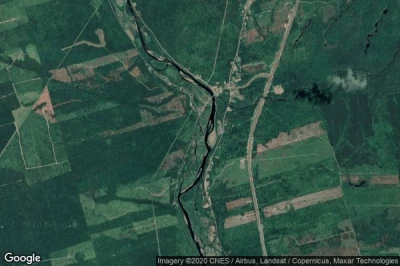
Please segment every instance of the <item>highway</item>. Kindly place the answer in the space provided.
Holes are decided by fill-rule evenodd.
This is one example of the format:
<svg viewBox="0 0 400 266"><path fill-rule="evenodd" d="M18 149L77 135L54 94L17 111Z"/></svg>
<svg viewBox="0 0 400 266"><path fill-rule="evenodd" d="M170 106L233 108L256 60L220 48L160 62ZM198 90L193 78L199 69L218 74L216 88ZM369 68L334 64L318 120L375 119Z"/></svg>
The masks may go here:
<svg viewBox="0 0 400 266"><path fill-rule="evenodd" d="M293 8L289 17L289 20L285 27L285 31L278 51L272 64L269 74L268 73L269 78L263 91L262 97L258 103L254 112L252 119L247 145L247 151L248 173L254 207L258 229L259 233L263 256L267 256L267 252L266 247L264 236L264 232L261 220L260 215L257 197L255 189L253 176L252 169L252 153L253 149L254 133L260 116L265 103L265 98L268 94L270 90L273 80L275 73L277 69L286 44L289 33L296 15L300 0L296 0L296 2Z"/></svg>

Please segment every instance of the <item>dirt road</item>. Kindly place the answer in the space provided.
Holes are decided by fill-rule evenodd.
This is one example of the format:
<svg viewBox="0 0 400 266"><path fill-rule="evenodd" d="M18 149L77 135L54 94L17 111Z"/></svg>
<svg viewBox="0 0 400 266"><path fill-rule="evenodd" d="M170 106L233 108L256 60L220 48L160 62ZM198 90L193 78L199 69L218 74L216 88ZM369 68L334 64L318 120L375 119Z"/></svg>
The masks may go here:
<svg viewBox="0 0 400 266"><path fill-rule="evenodd" d="M289 20L285 27L286 28L284 34L279 50L276 55L269 74L269 79L263 91L262 98L258 103L253 116L248 139L247 146L247 153L248 169L249 179L256 218L259 233L263 256L267 256L263 227L261 222L258 203L255 188L253 179L252 166L252 152L253 148L254 132L259 118L265 102L265 98L268 94L273 81L274 76L277 69L284 49L286 44L287 39L299 6L300 0L296 0L295 5L290 15Z"/></svg>

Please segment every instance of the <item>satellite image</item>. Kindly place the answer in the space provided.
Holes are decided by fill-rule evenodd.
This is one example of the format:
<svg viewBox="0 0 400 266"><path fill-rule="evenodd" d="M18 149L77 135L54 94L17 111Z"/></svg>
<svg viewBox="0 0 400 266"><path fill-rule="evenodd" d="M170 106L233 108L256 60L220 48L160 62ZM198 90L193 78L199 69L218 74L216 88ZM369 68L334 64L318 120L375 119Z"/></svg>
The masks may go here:
<svg viewBox="0 0 400 266"><path fill-rule="evenodd" d="M0 265L136 265L140 266L155 265L157 256L400 256L400 0L0 0Z"/></svg>

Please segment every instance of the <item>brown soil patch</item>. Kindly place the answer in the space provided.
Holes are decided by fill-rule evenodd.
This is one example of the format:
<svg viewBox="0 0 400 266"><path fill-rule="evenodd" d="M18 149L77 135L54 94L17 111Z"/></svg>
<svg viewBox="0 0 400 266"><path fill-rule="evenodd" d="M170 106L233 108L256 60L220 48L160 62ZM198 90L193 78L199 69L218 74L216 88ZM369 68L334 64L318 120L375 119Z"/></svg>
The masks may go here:
<svg viewBox="0 0 400 266"><path fill-rule="evenodd" d="M130 49L128 50L101 57L82 63L83 64L93 68L95 68L116 62L116 61L121 60L123 61L134 57L138 55L138 51L135 49Z"/></svg>
<svg viewBox="0 0 400 266"><path fill-rule="evenodd" d="M264 70L266 70L265 69L267 65L264 63L261 63L257 64L247 64L242 66L242 70L248 73L252 74L260 72Z"/></svg>
<svg viewBox="0 0 400 266"><path fill-rule="evenodd" d="M60 68L62 69L52 70L50 72L52 75L52 79L55 80L68 83L72 81L70 76L69 76L68 72L66 68Z"/></svg>
<svg viewBox="0 0 400 266"><path fill-rule="evenodd" d="M331 5L330 5L326 7L323 12L323 22L325 23L329 22L330 19L335 16L336 12L335 7Z"/></svg>
<svg viewBox="0 0 400 266"><path fill-rule="evenodd" d="M320 203L340 198L344 195L343 194L341 187L331 189L322 191L310 194L296 198L292 200L291 199L291 204L295 210L301 209L307 207Z"/></svg>
<svg viewBox="0 0 400 266"><path fill-rule="evenodd" d="M365 178L361 178L360 176L349 176L348 178L347 176L347 181L350 185L354 185L356 186L360 185L364 180L365 182Z"/></svg>
<svg viewBox="0 0 400 266"><path fill-rule="evenodd" d="M398 185L399 183L399 178L400 177L392 175L394 176L386 175L388 176L375 176L371 178L369 183L372 185Z"/></svg>
<svg viewBox="0 0 400 266"><path fill-rule="evenodd" d="M148 110L144 109L140 109L140 113L142 121L142 124L146 125L147 124L151 124L155 121L156 117Z"/></svg>
<svg viewBox="0 0 400 266"><path fill-rule="evenodd" d="M152 117L148 119L149 121L145 124L141 122L132 125L121 129L115 130L108 130L101 133L102 137L106 137L123 134L125 133L134 131L143 127L158 125L158 124L177 119L183 117L184 115L179 113L176 113L165 116L156 118Z"/></svg>
<svg viewBox="0 0 400 266"><path fill-rule="evenodd" d="M63 51L69 49L70 49L75 46L80 46L78 45L86 44L86 45L98 48L101 48L106 46L106 43L104 35L104 31L102 29L98 29L94 31L97 36L99 41L99 43L94 43L89 41L83 40L75 43L74 45L66 47L61 49Z"/></svg>
<svg viewBox="0 0 400 266"><path fill-rule="evenodd" d="M344 231L351 231L353 230L353 226L351 220L349 219L345 220L344 220L338 223L338 228Z"/></svg>
<svg viewBox="0 0 400 266"><path fill-rule="evenodd" d="M67 68L69 73L72 80L73 81L79 81L87 79L87 78L95 76L95 72L93 68L88 67L84 65L73 65L68 67Z"/></svg>
<svg viewBox="0 0 400 266"><path fill-rule="evenodd" d="M158 110L160 112L167 112L173 111L178 112L184 114L185 112L184 101L185 103L185 97L184 95L180 95L180 96L175 97L169 101L165 104L159 107Z"/></svg>
<svg viewBox="0 0 400 266"><path fill-rule="evenodd" d="M173 112L177 112L183 114L185 113L185 97L184 95L180 95L180 96L175 97L170 100L166 103L161 105L162 106L155 107L147 105L141 105L141 107L145 107L146 109L151 110L157 113Z"/></svg>
<svg viewBox="0 0 400 266"><path fill-rule="evenodd" d="M135 66L130 72L131 75L137 78L138 77L142 76L143 75L139 67L137 66Z"/></svg>
<svg viewBox="0 0 400 266"><path fill-rule="evenodd" d="M289 20L290 8L288 4L283 10L279 12L275 12L274 15L273 21L274 21L272 25L270 25L269 30L274 33L278 33L285 30L286 24Z"/></svg>
<svg viewBox="0 0 400 266"><path fill-rule="evenodd" d="M336 199L342 197L343 193L341 187L337 187L332 189L321 191L303 196L287 201L285 201L269 206L265 207L263 211L265 216L268 217L288 212L292 206L294 210L296 210L304 208L320 203Z"/></svg>
<svg viewBox="0 0 400 266"><path fill-rule="evenodd" d="M261 144L257 144L257 154L263 152L267 150L267 146L266 148L265 146Z"/></svg>
<svg viewBox="0 0 400 266"><path fill-rule="evenodd" d="M145 109L141 109L140 111L142 118L142 122L145 124L152 124L157 120L153 114L148 110L158 113L173 112L181 114L185 114L185 108L184 106L185 96L183 95L175 97L166 103L158 107L154 107L145 105L142 106L147 108Z"/></svg>
<svg viewBox="0 0 400 266"><path fill-rule="evenodd" d="M313 137L319 136L323 134L325 134L325 132L321 127L321 120L320 122L316 122L302 127L296 128L291 130L289 134L285 132L281 132L278 136L277 138L273 139L266 144L267 150L274 149L300 141Z"/></svg>
<svg viewBox="0 0 400 266"><path fill-rule="evenodd" d="M130 29L125 29L125 32L128 36L131 41L134 41L135 37L134 39L134 33L133 35L134 30Z"/></svg>
<svg viewBox="0 0 400 266"><path fill-rule="evenodd" d="M284 88L280 85L275 86L273 87L274 91L275 94L280 95L284 93Z"/></svg>
<svg viewBox="0 0 400 266"><path fill-rule="evenodd" d="M207 142L208 144L212 149L216 143L217 137L217 135L215 129L208 135Z"/></svg>
<svg viewBox="0 0 400 266"><path fill-rule="evenodd" d="M302 237L297 240L297 243L301 245L303 245L311 242L314 241L314 236L311 232L307 231Z"/></svg>
<svg viewBox="0 0 400 266"><path fill-rule="evenodd" d="M137 49L131 49L126 51L113 54L101 57L78 64L67 66L68 67L49 71L53 74L52 79L64 82L78 81L85 80L94 76L95 76L95 68L106 65L122 60L127 68L130 65L126 65L133 62L129 61L138 54ZM116 73L119 73L126 68L119 68Z"/></svg>
<svg viewBox="0 0 400 266"><path fill-rule="evenodd" d="M163 163L162 168L163 170L167 170L171 169L177 165L179 165L178 164L184 156L184 153L182 149L175 151L168 154Z"/></svg>
<svg viewBox="0 0 400 266"><path fill-rule="evenodd" d="M245 32L245 39L248 44L256 43L257 42L262 41L262 39L259 35L258 31L255 29L251 29L246 31Z"/></svg>
<svg viewBox="0 0 400 266"><path fill-rule="evenodd" d="M103 29L97 29L95 32L95 33L98 37L100 44L104 46L106 45L106 43Z"/></svg>
<svg viewBox="0 0 400 266"><path fill-rule="evenodd" d="M172 93L167 92L153 96L145 98L145 100L151 103L159 104L166 98L172 95L170 94Z"/></svg>
<svg viewBox="0 0 400 266"><path fill-rule="evenodd" d="M37 102L33 105L32 110L38 109L34 112L36 113L42 116L43 116L52 123L55 123L56 121L55 115L51 99L49 92L48 87L45 87Z"/></svg>
<svg viewBox="0 0 400 266"><path fill-rule="evenodd" d="M269 206L265 207L263 211L265 216L268 217L269 217L285 213L289 211L290 209L290 201L285 201Z"/></svg>
<svg viewBox="0 0 400 266"><path fill-rule="evenodd" d="M114 82L121 81L124 79L121 76L121 74L125 71L125 67L121 67L110 71L106 76L102 78L107 82Z"/></svg>
<svg viewBox="0 0 400 266"><path fill-rule="evenodd" d="M208 237L209 243L213 243L215 239L216 235L216 229L215 225L211 225L208 229Z"/></svg>
<svg viewBox="0 0 400 266"><path fill-rule="evenodd" d="M245 198L243 198L231 201L226 203L226 206L227 210L230 210L244 206L252 202L251 198L249 197Z"/></svg>
<svg viewBox="0 0 400 266"><path fill-rule="evenodd" d="M246 159L242 158L240 160L240 169L243 170L245 169L245 160Z"/></svg>
<svg viewBox="0 0 400 266"><path fill-rule="evenodd" d="M251 211L247 212L243 215L237 215L226 218L224 224L224 228L226 229L253 222L257 219L256 218L254 211Z"/></svg>

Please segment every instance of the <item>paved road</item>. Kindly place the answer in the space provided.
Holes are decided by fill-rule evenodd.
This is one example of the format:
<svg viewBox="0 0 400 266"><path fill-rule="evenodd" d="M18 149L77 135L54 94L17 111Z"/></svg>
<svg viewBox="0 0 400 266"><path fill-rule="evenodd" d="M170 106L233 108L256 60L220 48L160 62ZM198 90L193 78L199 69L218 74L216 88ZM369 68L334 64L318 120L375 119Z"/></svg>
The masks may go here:
<svg viewBox="0 0 400 266"><path fill-rule="evenodd" d="M248 139L247 146L247 152L248 172L251 189L252 196L258 228L262 250L263 256L267 256L267 252L265 243L263 226L262 225L259 210L258 202L255 189L252 170L252 152L253 148L254 132L256 127L265 102L265 98L268 94L273 81L274 76L277 69L284 49L286 44L289 33L296 15L300 0L296 0L295 6L292 10L288 23L287 22L285 31L279 50L276 55L269 74L269 79L264 89L261 100L258 103L253 116Z"/></svg>

